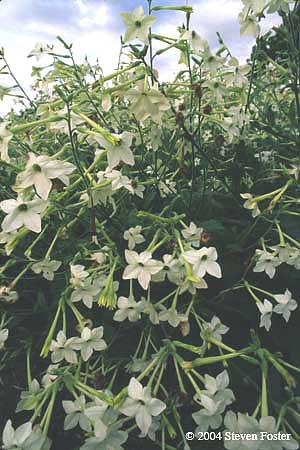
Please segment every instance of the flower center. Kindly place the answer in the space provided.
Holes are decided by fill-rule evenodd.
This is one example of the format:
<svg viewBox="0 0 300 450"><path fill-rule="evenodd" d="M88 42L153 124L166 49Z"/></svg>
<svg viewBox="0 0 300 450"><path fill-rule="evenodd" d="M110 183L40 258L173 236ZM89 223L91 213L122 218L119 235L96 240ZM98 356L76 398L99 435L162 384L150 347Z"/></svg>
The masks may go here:
<svg viewBox="0 0 300 450"><path fill-rule="evenodd" d="M28 206L24 203L22 205L21 203L18 207L19 211L23 212L28 210Z"/></svg>
<svg viewBox="0 0 300 450"><path fill-rule="evenodd" d="M139 28L142 26L142 22L138 20L136 22L135 20L135 25L138 29Z"/></svg>
<svg viewBox="0 0 300 450"><path fill-rule="evenodd" d="M41 167L37 164L33 164L32 166L32 170L35 172L40 172L42 171Z"/></svg>
<svg viewBox="0 0 300 450"><path fill-rule="evenodd" d="M202 261L206 261L208 258L208 256L207 255L203 255L201 258Z"/></svg>

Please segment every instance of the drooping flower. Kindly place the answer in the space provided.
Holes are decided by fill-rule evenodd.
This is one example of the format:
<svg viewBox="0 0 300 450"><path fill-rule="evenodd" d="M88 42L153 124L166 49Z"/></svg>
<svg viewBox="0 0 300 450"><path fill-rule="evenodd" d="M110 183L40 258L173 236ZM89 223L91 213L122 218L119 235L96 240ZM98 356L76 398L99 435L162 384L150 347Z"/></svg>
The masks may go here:
<svg viewBox="0 0 300 450"><path fill-rule="evenodd" d="M240 33L241 35L257 37L259 35L260 31L260 26L255 16L251 15L249 15L244 19L240 14L239 17L239 22L241 26L240 29Z"/></svg>
<svg viewBox="0 0 300 450"><path fill-rule="evenodd" d="M10 162L10 158L8 154L8 145L10 140L12 139L13 135L6 127L6 123L2 122L1 124L0 122L0 154L1 160L2 160L9 163Z"/></svg>
<svg viewBox="0 0 300 450"><path fill-rule="evenodd" d="M163 268L163 264L159 261L152 259L152 255L150 252L146 251L139 254L135 251L125 250L125 257L128 264L123 273L123 279L137 279L141 286L146 290L148 287L151 279L151 275L153 275L157 273Z"/></svg>
<svg viewBox="0 0 300 450"><path fill-rule="evenodd" d="M40 233L41 229L41 219L40 214L45 210L47 206L47 202L36 197L32 200L28 201L23 200L20 196L18 199L11 199L0 202L0 207L7 215L4 219L2 223L2 227L3 231L7 233L12 232L18 229L23 226L36 233Z"/></svg>
<svg viewBox="0 0 300 450"><path fill-rule="evenodd" d="M7 328L3 328L5 329L0 329L0 352L3 349L6 341L8 339L9 331Z"/></svg>
<svg viewBox="0 0 300 450"><path fill-rule="evenodd" d="M180 40L186 40L194 51L204 50L204 49L208 47L208 42L202 38L201 37L195 30L186 30L180 35Z"/></svg>
<svg viewBox="0 0 300 450"><path fill-rule="evenodd" d="M157 18L155 16L145 15L144 10L142 6L138 6L138 7L134 9L133 13L121 13L122 18L125 25L127 27L124 38L124 43L129 42L135 39L139 39L146 44L148 43L148 37L149 29Z"/></svg>
<svg viewBox="0 0 300 450"><path fill-rule="evenodd" d="M56 178L66 185L70 184L68 176L75 170L75 166L71 163L57 160L52 160L49 156L43 155L36 155L29 151L28 157L29 157L25 170L18 175L16 181L16 189L19 190L25 189L30 186L34 186L38 195L45 200L48 198L52 186L52 182L51 180Z"/></svg>
<svg viewBox="0 0 300 450"><path fill-rule="evenodd" d="M80 285L89 275L90 274L86 271L84 266L82 265L72 265L71 263L70 267L71 271L71 277L70 282L75 286Z"/></svg>
<svg viewBox="0 0 300 450"><path fill-rule="evenodd" d="M152 417L156 417L164 411L166 407L165 403L160 400L156 398L151 397L151 391L149 387L143 387L141 383L137 380L135 378L131 378L128 388L128 397L120 408L119 407L120 412L124 414L129 417L135 417L136 423L142 433L147 434L149 430L152 423Z"/></svg>
<svg viewBox="0 0 300 450"><path fill-rule="evenodd" d="M27 450L40 449L49 450L51 446L51 442L49 438L43 433L39 427L32 427L32 422L27 422L21 425L15 429L13 428L11 420L8 420L4 428L2 436L3 450Z"/></svg>
<svg viewBox="0 0 300 450"><path fill-rule="evenodd" d="M264 299L264 302L257 302L256 304L261 314L260 321L260 327L265 327L266 330L269 331L271 327L271 318L273 311L273 304L269 301L266 299Z"/></svg>
<svg viewBox="0 0 300 450"><path fill-rule="evenodd" d="M257 202L253 201L253 197L252 194L248 193L244 193L239 195L244 199L246 199L246 201L243 205L243 207L249 210L251 210L252 216L254 218L258 216L261 213L258 207L258 206Z"/></svg>

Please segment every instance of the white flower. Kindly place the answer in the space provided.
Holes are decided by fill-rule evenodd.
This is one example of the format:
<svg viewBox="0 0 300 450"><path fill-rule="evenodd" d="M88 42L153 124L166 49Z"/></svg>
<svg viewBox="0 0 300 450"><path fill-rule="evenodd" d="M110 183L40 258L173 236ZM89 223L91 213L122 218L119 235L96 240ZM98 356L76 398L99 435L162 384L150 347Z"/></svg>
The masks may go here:
<svg viewBox="0 0 300 450"><path fill-rule="evenodd" d="M139 428L144 434L148 434L148 432L152 423L152 416L155 417L162 413L165 410L166 406L162 401L156 398L151 398L151 391L149 387L143 387L139 381L134 378L131 378L128 388L128 397L123 404L119 409L121 413L122 413L129 417L135 417L136 423Z"/></svg>
<svg viewBox="0 0 300 450"><path fill-rule="evenodd" d="M145 301L141 301L137 302L132 298L121 297L119 297L117 305L119 309L115 313L113 319L118 322L121 322L127 319L131 322L136 322L141 318L141 314L144 309Z"/></svg>
<svg viewBox="0 0 300 450"><path fill-rule="evenodd" d="M273 304L269 301L266 299L264 299L264 303L260 302L257 302L256 304L261 314L260 323L260 327L265 327L266 330L269 331L271 327L271 318L273 311Z"/></svg>
<svg viewBox="0 0 300 450"><path fill-rule="evenodd" d="M162 305L161 308L162 309L160 313L159 314L159 320L162 321L167 321L172 327L176 328L182 322L186 322L187 318L184 314L180 314L173 308L168 309Z"/></svg>
<svg viewBox="0 0 300 450"><path fill-rule="evenodd" d="M97 281L93 282L90 279L86 279L82 281L72 293L71 296L71 302L79 302L81 299L87 308L91 309L95 300L96 296L100 293L101 288L97 282Z"/></svg>
<svg viewBox="0 0 300 450"><path fill-rule="evenodd" d="M92 254L90 259L97 262L100 266L101 265L105 262L107 255L104 251L100 251L102 252L96 252Z"/></svg>
<svg viewBox="0 0 300 450"><path fill-rule="evenodd" d="M46 54L53 49L49 45L45 46L42 43L38 42L35 46L33 50L30 52L28 56L31 57L31 56L35 56L37 62L39 62L42 57Z"/></svg>
<svg viewBox="0 0 300 450"><path fill-rule="evenodd" d="M276 271L276 267L278 267L281 263L280 259L276 256L273 254L263 250L256 250L256 255L258 255L258 260L255 267L253 269L254 272L264 272L264 270L271 280L274 276Z"/></svg>
<svg viewBox="0 0 300 450"><path fill-rule="evenodd" d="M44 278L50 281L54 280L54 272L56 272L61 265L62 263L59 261L53 260L49 260L51 259L47 258L32 265L31 268L34 273L38 274L42 273Z"/></svg>
<svg viewBox="0 0 300 450"><path fill-rule="evenodd" d="M164 266L162 270L158 273L152 277L152 280L156 282L160 282L164 281L166 277L172 283L179 285L185 276L185 269L183 263L172 255L170 254L164 254L163 257L163 262Z"/></svg>
<svg viewBox="0 0 300 450"><path fill-rule="evenodd" d="M168 180L162 181L164 180L159 180L158 184L157 188L158 187L160 194L162 198L165 198L167 195L176 193L176 183L177 182Z"/></svg>
<svg viewBox="0 0 300 450"><path fill-rule="evenodd" d="M243 207L252 211L252 216L253 218L257 217L260 213L260 211L258 207L257 202L253 201L253 197L252 194L248 193L244 193L239 195L244 199L246 199L246 201L243 205Z"/></svg>
<svg viewBox="0 0 300 450"><path fill-rule="evenodd" d="M211 74L215 74L218 69L224 66L225 58L223 58L212 53L209 47L206 47L203 53L202 52L203 63L208 70Z"/></svg>
<svg viewBox="0 0 300 450"><path fill-rule="evenodd" d="M245 65L241 66L239 65L239 61L235 58L233 56L229 62L228 73L227 70L224 76L225 80L228 82L232 83L233 86L243 87L249 83L248 79L246 75L247 75L250 69L250 65ZM240 111L242 116L245 115L240 106L237 107Z"/></svg>
<svg viewBox="0 0 300 450"><path fill-rule="evenodd" d="M201 38L201 37L196 31L192 30L186 30L181 34L180 39L183 40L187 40L190 45L192 49L196 51L203 50L208 47L208 42L205 40Z"/></svg>
<svg viewBox="0 0 300 450"><path fill-rule="evenodd" d="M222 335L226 334L229 330L229 328L221 323L220 319L216 316L214 316L211 321L212 322L204 322L203 325L203 331L201 332L201 336L204 341L208 338L211 337L219 341L222 341Z"/></svg>
<svg viewBox="0 0 300 450"><path fill-rule="evenodd" d="M241 26L240 30L240 34L243 35L251 36L256 37L259 35L260 31L260 26L255 16L249 15L244 19L240 14L239 17L239 22Z"/></svg>
<svg viewBox="0 0 300 450"><path fill-rule="evenodd" d="M227 450L258 450L260 444L259 435L258 437L259 429L258 422L254 417L239 413L237 415L231 411L228 411L225 417L224 424L226 428L225 432L226 431L230 431L232 433L236 433L237 437L235 441L230 439L224 441L224 445ZM246 440L240 435L243 433L250 434L252 438Z"/></svg>
<svg viewBox="0 0 300 450"><path fill-rule="evenodd" d="M203 278L205 275L207 273L217 278L221 278L222 274L220 266L216 261L218 257L216 249L213 247L204 247L199 250L191 250L184 252L183 256L191 265L192 263L193 273L199 278Z"/></svg>
<svg viewBox="0 0 300 450"><path fill-rule="evenodd" d="M0 207L7 215L4 219L2 223L2 228L4 232L12 232L18 229L24 225L28 229L36 233L40 233L41 229L41 219L40 214L45 210L47 206L47 202L36 197L30 201L25 201L18 197L18 199L11 199L0 202Z"/></svg>
<svg viewBox="0 0 300 450"><path fill-rule="evenodd" d="M148 35L149 29L156 19L156 17L144 14L143 6L139 6L134 9L133 13L121 13L123 21L127 28L125 34L124 39L124 43L129 42L137 38L146 44L148 43Z"/></svg>
<svg viewBox="0 0 300 450"><path fill-rule="evenodd" d="M136 87L130 89L126 92L125 96L131 101L130 110L136 117L140 121L145 121L149 116L160 125L162 121L163 112L171 108L168 101L159 90L156 84L149 89L144 81L136 82Z"/></svg>
<svg viewBox="0 0 300 450"><path fill-rule="evenodd" d="M121 161L133 167L134 163L134 158L133 153L130 147L132 143L133 135L132 133L126 131L119 135L114 135L118 140L115 144L111 144L106 141L105 147L107 151L108 166L112 169L118 165Z"/></svg>
<svg viewBox="0 0 300 450"><path fill-rule="evenodd" d="M8 338L9 332L9 330L5 328L0 330L0 351L4 348L5 342Z"/></svg>
<svg viewBox="0 0 300 450"><path fill-rule="evenodd" d="M70 265L71 273L71 275L70 282L76 286L80 284L82 284L83 280L89 276L89 273L86 271L84 266L82 265Z"/></svg>
<svg viewBox="0 0 300 450"><path fill-rule="evenodd" d="M48 198L52 186L52 182L51 180L56 178L66 185L70 184L68 176L75 170L75 166L71 163L57 160L53 160L49 157L45 155L36 155L30 152L28 154L29 158L25 170L18 175L16 181L16 189L25 189L30 186L34 185L38 195L45 200Z"/></svg>
<svg viewBox="0 0 300 450"><path fill-rule="evenodd" d="M203 82L203 87L207 87L211 92L215 98L217 102L221 102L223 98L228 92L228 91L224 84L220 83L221 82L216 79L212 79L214 80L207 80L204 84Z"/></svg>
<svg viewBox="0 0 300 450"><path fill-rule="evenodd" d="M32 423L30 422L25 423L18 427L16 430L13 428L11 420L8 420L4 428L2 437L3 443L3 450L14 450L23 449L26 441L32 433Z"/></svg>
<svg viewBox="0 0 300 450"><path fill-rule="evenodd" d="M56 340L52 340L50 347L51 355L51 359L53 363L58 363L64 359L68 362L72 364L77 364L77 358L76 353L74 350L78 348L75 344L76 338L74 337L67 339L63 331L59 331L57 335Z"/></svg>
<svg viewBox="0 0 300 450"><path fill-rule="evenodd" d="M7 303L14 303L18 300L19 296L17 292L13 290L9 287L5 286L0 286L0 301Z"/></svg>
<svg viewBox="0 0 300 450"><path fill-rule="evenodd" d="M233 402L235 398L232 390L228 389L229 381L229 377L227 371L224 371L215 378L207 374L204 376L204 382L205 390L201 391L201 394L195 396L195 401L204 408L192 415L198 426L195 433L207 431L210 428L215 429L219 428L222 422L222 415L226 407Z"/></svg>
<svg viewBox="0 0 300 450"><path fill-rule="evenodd" d="M292 299L292 295L290 291L286 289L285 293L282 295L279 294L274 296L275 299L279 304L275 306L274 311L275 313L282 314L287 323L289 319L292 311L294 311L298 306L296 300Z"/></svg>
<svg viewBox="0 0 300 450"><path fill-rule="evenodd" d="M129 250L133 250L137 244L139 244L145 242L145 239L141 233L143 227L139 226L135 226L137 227L132 227L125 231L123 235L124 239L128 241L128 246Z"/></svg>
<svg viewBox="0 0 300 450"><path fill-rule="evenodd" d="M300 165L296 165L292 164L291 166L292 168L288 170L288 173L293 176L294 176L296 180L298 180L300 171Z"/></svg>
<svg viewBox="0 0 300 450"><path fill-rule="evenodd" d="M0 123L0 154L1 160L2 160L9 163L10 159L8 153L8 144L11 139L12 139L13 135L10 131L6 129L6 124L7 123L4 122Z"/></svg>
<svg viewBox="0 0 300 450"><path fill-rule="evenodd" d="M75 348L81 351L81 356L84 361L87 361L92 355L94 351L101 351L107 348L106 342L102 339L103 335L103 326L96 328L92 329L86 327L82 330L81 334L81 338L75 340Z"/></svg>
<svg viewBox="0 0 300 450"><path fill-rule="evenodd" d="M275 252L276 252L276 258L277 256L281 263L289 263L289 262L294 255L295 253L295 248L291 247L287 246L289 245L283 246L278 245L276 246L269 247Z"/></svg>
<svg viewBox="0 0 300 450"><path fill-rule="evenodd" d="M200 247L200 243L201 237L203 230L203 228L198 228L193 221L192 223L191 221L190 226L182 230L182 234L183 236L192 246L197 248Z"/></svg>
<svg viewBox="0 0 300 450"><path fill-rule="evenodd" d="M46 372L42 379L42 385L45 386L49 385L50 384L57 379L57 375L54 373L57 368L58 370L59 364L50 364L48 367Z"/></svg>
<svg viewBox="0 0 300 450"><path fill-rule="evenodd" d="M289 436L291 438L287 440L277 439L275 446L273 440L263 439L260 444L259 450L284 450L282 449L291 450L295 450L299 449L299 442ZM271 416L262 417L259 421L259 428L260 432L264 432L274 436L278 431L275 418Z"/></svg>
<svg viewBox="0 0 300 450"><path fill-rule="evenodd" d="M146 290L148 287L151 279L151 275L158 273L162 268L163 264L159 261L152 259L152 254L146 251L139 254L135 251L125 250L125 257L128 264L123 273L123 279L137 279L140 285Z"/></svg>
<svg viewBox="0 0 300 450"><path fill-rule="evenodd" d="M89 420L85 414L85 406L86 402L85 397L82 395L74 401L66 400L62 402L63 407L67 415L66 416L64 422L64 430L69 430L75 428L78 424L81 429L85 431L90 432L92 428L91 424Z"/></svg>

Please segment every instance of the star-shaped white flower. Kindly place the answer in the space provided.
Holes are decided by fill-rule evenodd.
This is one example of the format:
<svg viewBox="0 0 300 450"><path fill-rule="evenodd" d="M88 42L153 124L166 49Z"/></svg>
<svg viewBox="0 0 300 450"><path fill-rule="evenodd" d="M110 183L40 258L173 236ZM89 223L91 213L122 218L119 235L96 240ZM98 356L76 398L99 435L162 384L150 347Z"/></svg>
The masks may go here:
<svg viewBox="0 0 300 450"><path fill-rule="evenodd" d="M220 266L216 261L218 257L216 249L213 247L204 247L199 250L190 250L185 252L183 256L188 262L192 264L193 272L198 278L203 278L206 273L207 273L217 278L221 278L222 274Z"/></svg>
<svg viewBox="0 0 300 450"><path fill-rule="evenodd" d="M160 400L156 398L151 397L151 391L149 387L143 387L141 383L137 380L135 378L131 378L128 388L128 397L123 404L119 409L121 413L122 413L129 417L135 417L136 423L142 433L147 434L149 430L152 423L152 417L155 417L162 413L166 408L165 403Z"/></svg>
<svg viewBox="0 0 300 450"><path fill-rule="evenodd" d="M69 185L69 180L68 175L72 173L75 169L75 166L71 163L57 160L53 160L49 157L45 155L36 155L30 152L28 155L29 158L26 167L26 169L17 176L16 185L16 189L21 190L34 185L37 193L40 197L46 200L48 197L52 186L52 182L51 180L56 178L63 182L65 185Z"/></svg>
<svg viewBox="0 0 300 450"><path fill-rule="evenodd" d="M294 311L298 306L298 302L297 304L296 300L292 299L292 294L287 288L284 294L273 295L275 299L278 303L279 304L275 306L274 311L275 313L282 314L286 322L288 322L291 314L291 311Z"/></svg>
<svg viewBox="0 0 300 450"><path fill-rule="evenodd" d="M135 251L125 250L125 257L128 264L123 273L123 279L137 279L141 286L146 290L148 287L151 279L151 275L153 275L157 273L163 268L163 264L159 261L152 259L152 255L150 252L146 251L139 254Z"/></svg>
<svg viewBox="0 0 300 450"><path fill-rule="evenodd" d="M182 230L182 234L185 239L189 242L190 242L192 246L197 248L200 247L200 241L203 230L203 228L201 228L197 227L195 223L191 222L189 226L186 228Z"/></svg>
<svg viewBox="0 0 300 450"><path fill-rule="evenodd" d="M149 89L147 85L144 81L140 81L136 83L136 87L128 90L125 95L131 102L130 111L136 116L137 120L144 121L150 116L156 123L161 124L163 112L171 108L168 101L159 90L157 84L150 88Z"/></svg>
<svg viewBox="0 0 300 450"><path fill-rule="evenodd" d="M25 201L20 197L17 199L11 199L0 202L0 207L7 215L4 219L2 223L2 230L7 233L12 232L18 229L23 226L36 233L40 233L41 229L41 218L40 214L45 210L47 206L47 202L36 197L30 201Z"/></svg>
<svg viewBox="0 0 300 450"><path fill-rule="evenodd" d="M141 233L143 227L139 226L135 226L137 227L132 227L125 231L123 235L124 239L128 241L128 246L129 250L133 250L137 244L139 244L145 242L145 239Z"/></svg>
<svg viewBox="0 0 300 450"><path fill-rule="evenodd" d="M61 261L51 260L48 258L33 264L31 268L34 273L38 274L42 273L44 278L50 281L54 280L54 272L56 272L61 265Z"/></svg>
<svg viewBox="0 0 300 450"><path fill-rule="evenodd" d="M132 150L130 148L132 143L133 135L132 133L126 131L119 135L113 135L119 139L116 144L106 143L105 148L107 149L107 153L108 165L112 169L118 165L121 161L133 167L134 163L134 158Z"/></svg>
<svg viewBox="0 0 300 450"><path fill-rule="evenodd" d="M81 333L81 337L75 340L74 348L81 351L81 356L84 361L87 361L92 355L94 351L99 351L106 350L107 346L106 342L102 339L103 335L103 326L97 328L91 329L87 327L83 328Z"/></svg>
<svg viewBox="0 0 300 450"><path fill-rule="evenodd" d="M138 7L134 9L133 13L121 13L123 21L127 28L125 34L124 39L124 43L129 42L135 39L139 39L146 44L148 43L148 37L149 29L157 18L155 16L145 15L144 10L142 6L138 6Z"/></svg>

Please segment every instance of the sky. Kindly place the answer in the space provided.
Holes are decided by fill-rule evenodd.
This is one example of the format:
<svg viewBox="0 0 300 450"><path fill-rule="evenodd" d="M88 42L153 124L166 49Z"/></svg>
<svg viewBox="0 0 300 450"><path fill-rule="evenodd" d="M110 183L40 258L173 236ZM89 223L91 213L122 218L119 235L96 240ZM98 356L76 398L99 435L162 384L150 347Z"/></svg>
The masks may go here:
<svg viewBox="0 0 300 450"><path fill-rule="evenodd" d="M56 39L57 34L62 36L65 41L73 43L74 52L77 62L82 62L86 54L91 62L95 62L97 57L105 73L110 73L116 68L120 46L120 36L125 30L120 13L125 11L130 12L137 6L142 5L146 10L147 0L1 0L0 5L0 47L4 47L6 57L17 78L26 89L30 91L32 65L38 65L34 58L27 57L37 42L54 45L59 49ZM167 5L178 6L188 4L192 6L194 11L191 21L191 28L195 29L202 37L208 40L213 48L216 44L216 31L220 32L224 40L236 57L244 62L249 55L254 41L247 37L240 37L237 16L243 5L241 0L154 0L153 5ZM157 20L154 25L154 33L178 37L177 27L183 23L185 19L184 13L180 12L161 11L156 13ZM178 59L178 52L174 52L163 57L160 63L161 77L166 78L175 73ZM0 114L4 114L12 105L12 98L6 97L0 104ZM270 15L264 22L264 29L279 23L279 16ZM0 73L0 85L7 85L7 80L1 79Z"/></svg>

